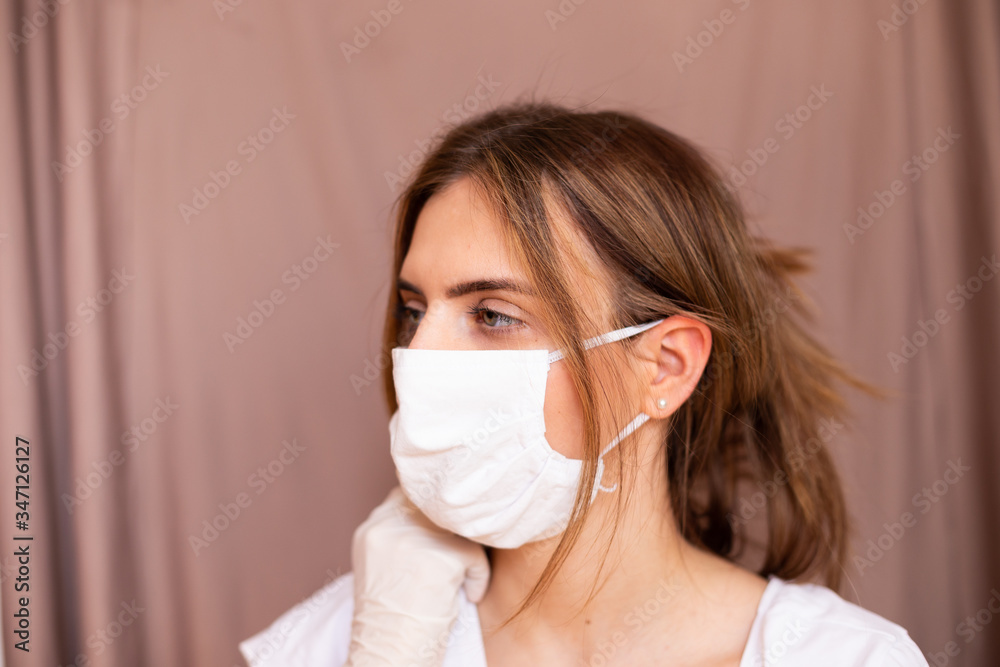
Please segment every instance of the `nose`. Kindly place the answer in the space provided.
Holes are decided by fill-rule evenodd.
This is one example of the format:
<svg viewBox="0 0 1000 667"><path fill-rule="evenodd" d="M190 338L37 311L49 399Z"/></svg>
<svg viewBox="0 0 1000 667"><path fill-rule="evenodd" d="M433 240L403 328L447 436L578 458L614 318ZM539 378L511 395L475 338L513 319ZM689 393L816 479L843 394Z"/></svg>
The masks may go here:
<svg viewBox="0 0 1000 667"><path fill-rule="evenodd" d="M466 340L461 331L461 308L435 299L429 303L424 313L421 317L407 347L411 349L425 349L448 350L466 349L470 348L470 341Z"/></svg>

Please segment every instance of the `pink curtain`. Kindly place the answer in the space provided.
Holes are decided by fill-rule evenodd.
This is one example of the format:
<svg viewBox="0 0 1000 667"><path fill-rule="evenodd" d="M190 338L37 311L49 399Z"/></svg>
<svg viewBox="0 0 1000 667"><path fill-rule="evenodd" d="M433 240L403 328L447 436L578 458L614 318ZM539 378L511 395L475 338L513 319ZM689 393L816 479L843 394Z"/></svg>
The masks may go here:
<svg viewBox="0 0 1000 667"><path fill-rule="evenodd" d="M1000 192L1000 9L990 0L805 3L729 0L694 3L520 2L494 3L160 1L11 0L0 14L6 45L0 60L0 121L5 139L0 170L0 498L3 651L9 665L241 665L235 645L349 566L350 534L394 483L380 385L379 336L390 277L391 202L428 143L445 125L527 93L567 103L633 110L699 143L724 167L746 201L754 229L783 243L817 248L816 272L802 283L821 309L814 330L851 368L897 392L885 402L851 396L858 420L831 441L844 476L857 529L843 596L904 625L934 664L984 665L1000 663L1000 628L988 606L1000 598L998 425ZM18 548L30 544L29 654L16 648ZM24 530L15 515L17 437L29 441L30 498Z"/></svg>

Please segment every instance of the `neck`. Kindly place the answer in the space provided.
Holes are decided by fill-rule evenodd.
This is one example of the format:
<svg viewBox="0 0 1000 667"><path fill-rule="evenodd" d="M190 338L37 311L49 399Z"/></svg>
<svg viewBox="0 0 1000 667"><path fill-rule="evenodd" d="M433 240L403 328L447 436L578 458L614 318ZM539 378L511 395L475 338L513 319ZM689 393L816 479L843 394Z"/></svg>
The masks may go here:
<svg viewBox="0 0 1000 667"><path fill-rule="evenodd" d="M695 599L692 566L701 559L701 554L682 539L674 523L662 473L653 475L650 471L663 471L658 465L640 465L632 493L615 527L619 490L609 494L601 492L594 502L578 540L549 586L537 603L503 629L497 627L519 607L541 575L560 537L507 550L493 549L491 585L479 608L485 639L505 637L498 644L511 646L511 638L538 656L583 654L584 664L600 643L619 636L635 637L638 632L660 632L662 628L684 628L683 616L690 613ZM590 604L585 604L595 584L599 587ZM604 546L610 541L610 549L604 559Z"/></svg>

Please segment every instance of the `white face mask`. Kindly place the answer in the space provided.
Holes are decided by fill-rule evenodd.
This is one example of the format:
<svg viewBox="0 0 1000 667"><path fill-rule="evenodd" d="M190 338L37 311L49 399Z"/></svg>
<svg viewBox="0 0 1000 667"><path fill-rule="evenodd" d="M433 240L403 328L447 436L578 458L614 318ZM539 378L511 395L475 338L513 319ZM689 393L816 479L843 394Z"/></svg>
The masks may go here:
<svg viewBox="0 0 1000 667"><path fill-rule="evenodd" d="M561 350L436 350L393 348L394 382L399 407L389 421L391 449L401 487L410 500L435 524L476 542L499 548L512 548L560 534L566 529L581 479L583 460L570 459L552 449L545 438L544 399L549 364L563 357ZM601 486L605 454L650 417L641 411L600 454L591 503L599 490L610 492L616 489ZM626 338L657 325L662 319L605 333L584 342L585 349Z"/></svg>

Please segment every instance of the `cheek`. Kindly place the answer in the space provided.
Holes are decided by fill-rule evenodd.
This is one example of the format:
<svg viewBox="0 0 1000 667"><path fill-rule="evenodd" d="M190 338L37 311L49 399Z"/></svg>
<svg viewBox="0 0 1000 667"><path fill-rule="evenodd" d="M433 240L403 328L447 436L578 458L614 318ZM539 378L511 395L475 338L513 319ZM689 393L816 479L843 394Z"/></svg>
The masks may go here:
<svg viewBox="0 0 1000 667"><path fill-rule="evenodd" d="M545 437L551 448L571 459L582 459L584 438L583 427L583 410L579 395L563 362L551 365L547 379L545 395L544 414L546 429Z"/></svg>

